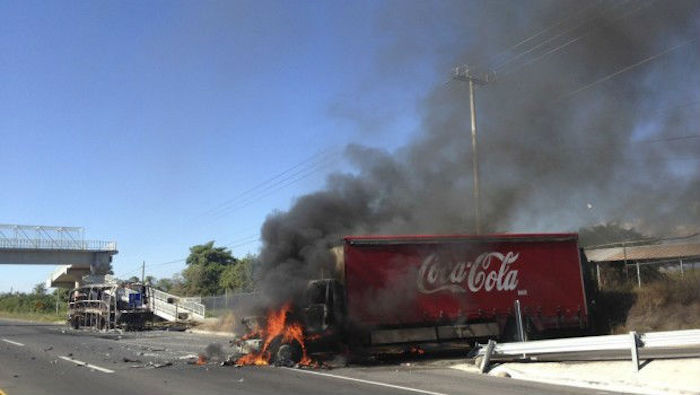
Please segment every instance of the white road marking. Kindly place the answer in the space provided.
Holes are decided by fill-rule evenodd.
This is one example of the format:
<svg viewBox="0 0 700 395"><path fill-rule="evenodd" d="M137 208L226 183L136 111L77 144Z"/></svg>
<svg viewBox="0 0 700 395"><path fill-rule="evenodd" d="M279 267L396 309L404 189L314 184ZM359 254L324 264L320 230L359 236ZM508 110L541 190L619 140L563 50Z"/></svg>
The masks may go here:
<svg viewBox="0 0 700 395"><path fill-rule="evenodd" d="M24 346L24 344L10 340L6 339L2 339L4 342L18 346Z"/></svg>
<svg viewBox="0 0 700 395"><path fill-rule="evenodd" d="M447 395L443 393L435 392L414 388L396 385L380 382L361 379L344 376L336 375L308 370L301 369L285 368L292 371L334 378L338 379L352 381L372 385L385 387L397 389L401 390L432 395Z"/></svg>
<svg viewBox="0 0 700 395"><path fill-rule="evenodd" d="M85 362L73 359L69 357L63 356L59 356L61 359L80 365L105 373L115 373L113 372L115 371L90 364L89 364Z"/></svg>

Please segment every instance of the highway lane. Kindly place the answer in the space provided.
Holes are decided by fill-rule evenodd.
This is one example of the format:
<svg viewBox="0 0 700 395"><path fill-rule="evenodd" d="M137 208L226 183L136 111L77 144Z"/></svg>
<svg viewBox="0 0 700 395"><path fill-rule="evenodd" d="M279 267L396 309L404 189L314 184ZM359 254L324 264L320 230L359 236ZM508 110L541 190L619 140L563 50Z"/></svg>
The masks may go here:
<svg viewBox="0 0 700 395"><path fill-rule="evenodd" d="M30 323L0 319L0 389L9 395L24 394L115 394L134 393L157 394L228 394L232 393L269 394L275 393L308 394L336 393L341 394L373 393L382 394L474 394L481 393L510 394L536 393L541 394L583 394L591 391L567 387L560 387L468 373L433 364L419 365L413 364L352 367L329 370L305 370L269 367L248 367L236 368L213 363L202 366L192 365L186 357L202 352L208 345L217 342L223 344L222 349L227 350L226 339L178 332L155 332L108 334L71 330L61 326ZM173 365L158 368L152 366L166 362Z"/></svg>

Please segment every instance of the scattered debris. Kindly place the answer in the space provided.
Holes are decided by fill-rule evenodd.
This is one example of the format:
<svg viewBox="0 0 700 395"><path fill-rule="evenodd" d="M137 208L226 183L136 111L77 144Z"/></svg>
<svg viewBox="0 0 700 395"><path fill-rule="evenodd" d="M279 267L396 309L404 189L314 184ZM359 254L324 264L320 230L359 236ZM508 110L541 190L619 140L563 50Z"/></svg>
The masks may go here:
<svg viewBox="0 0 700 395"><path fill-rule="evenodd" d="M124 363L141 363L142 361L137 359L133 359L126 357L124 357L123 360Z"/></svg>
<svg viewBox="0 0 700 395"><path fill-rule="evenodd" d="M231 341L231 345L235 353L240 354L247 354L257 352L259 352L263 345L263 339L248 339L244 340Z"/></svg>
<svg viewBox="0 0 700 395"><path fill-rule="evenodd" d="M165 362L154 362L150 361L143 365L133 365L129 367L132 368L161 368L171 366L173 366L173 363L169 361Z"/></svg>
<svg viewBox="0 0 700 395"><path fill-rule="evenodd" d="M236 361L238 358L238 356L236 356L230 355L232 356L228 356L225 360L220 363L220 366L232 366L239 367L242 365L238 365L236 362Z"/></svg>
<svg viewBox="0 0 700 395"><path fill-rule="evenodd" d="M53 346L50 346L44 349L42 350L45 352L47 352L53 350Z"/></svg>
<svg viewBox="0 0 700 395"><path fill-rule="evenodd" d="M221 345L222 344L216 343L212 343L206 346L203 356L207 358L208 359L223 359L225 356L225 354Z"/></svg>

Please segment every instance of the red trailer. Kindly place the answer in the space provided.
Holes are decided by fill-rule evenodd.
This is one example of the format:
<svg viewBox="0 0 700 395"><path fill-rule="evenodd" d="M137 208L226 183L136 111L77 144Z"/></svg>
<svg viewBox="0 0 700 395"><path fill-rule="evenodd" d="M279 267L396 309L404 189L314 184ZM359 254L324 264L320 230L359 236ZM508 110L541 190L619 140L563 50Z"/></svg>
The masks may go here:
<svg viewBox="0 0 700 395"><path fill-rule="evenodd" d="M531 337L555 331L586 329L589 324L589 300L586 293L588 280L584 257L578 245L577 234L499 234L495 235L357 236L344 238L343 263L339 278L332 280L318 280L311 283L309 304L306 310L308 330L321 332L337 331L351 344L371 346L405 343L438 342L460 339L500 338L509 340L517 338L515 304L519 300L524 331Z"/></svg>

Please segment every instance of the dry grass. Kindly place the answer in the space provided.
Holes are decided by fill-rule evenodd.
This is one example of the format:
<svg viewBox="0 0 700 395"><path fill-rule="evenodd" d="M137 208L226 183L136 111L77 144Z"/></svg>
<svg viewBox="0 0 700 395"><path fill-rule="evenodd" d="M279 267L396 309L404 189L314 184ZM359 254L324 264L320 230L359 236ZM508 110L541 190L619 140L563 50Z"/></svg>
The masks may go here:
<svg viewBox="0 0 700 395"><path fill-rule="evenodd" d="M668 275L663 279L644 285L641 289L635 290L636 300L629 310L625 325L619 329L625 331L635 330L641 332L700 328L700 274L692 273L687 273L682 279L679 274Z"/></svg>
<svg viewBox="0 0 700 395"><path fill-rule="evenodd" d="M33 312L14 312L0 311L0 318L5 318L37 322L66 323L66 314L45 313Z"/></svg>
<svg viewBox="0 0 700 395"><path fill-rule="evenodd" d="M217 332L226 332L235 333L242 330L241 325L233 312L227 312L216 318L209 318L205 320L205 322L198 326L198 330L199 329Z"/></svg>

